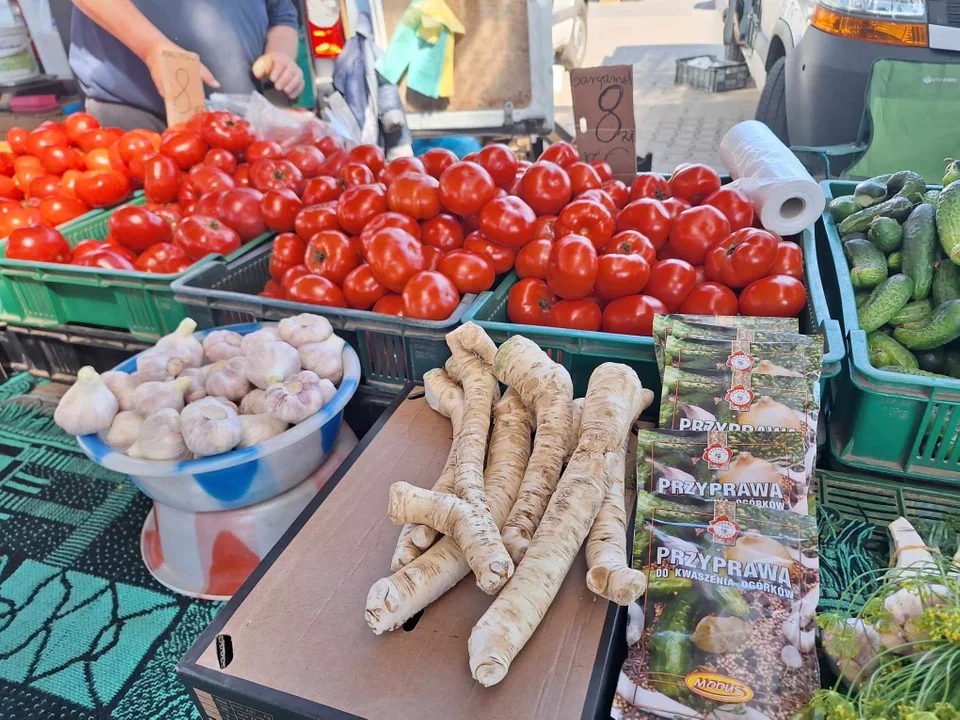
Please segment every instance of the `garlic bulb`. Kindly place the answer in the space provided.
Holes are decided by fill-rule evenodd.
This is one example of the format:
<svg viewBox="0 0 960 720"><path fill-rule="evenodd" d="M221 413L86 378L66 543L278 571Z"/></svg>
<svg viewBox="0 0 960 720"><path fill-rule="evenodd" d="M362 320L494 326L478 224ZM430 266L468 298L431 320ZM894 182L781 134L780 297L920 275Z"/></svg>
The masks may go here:
<svg viewBox="0 0 960 720"><path fill-rule="evenodd" d="M214 330L203 339L202 346L206 356L212 363L238 356L242 354L241 347L243 336L235 332L227 330Z"/></svg>
<svg viewBox="0 0 960 720"><path fill-rule="evenodd" d="M120 452L126 452L136 441L144 419L134 411L122 411L116 415L108 431L101 434L104 441L109 447Z"/></svg>
<svg viewBox="0 0 960 720"><path fill-rule="evenodd" d="M267 389L266 398L266 408L268 413L274 417L292 423L299 423L317 412L323 406L323 395L320 386L320 380L315 373L308 371L303 371L281 382L273 384Z"/></svg>
<svg viewBox="0 0 960 720"><path fill-rule="evenodd" d="M279 341L280 339L279 329L275 326L267 326L242 337L241 346L241 351L245 356L250 354L255 346L261 343Z"/></svg>
<svg viewBox="0 0 960 720"><path fill-rule="evenodd" d="M173 408L165 407L145 417L141 425L136 442L128 449L127 454L131 457L152 460L178 460L186 458L189 452L184 443L180 428L180 413Z"/></svg>
<svg viewBox="0 0 960 720"><path fill-rule="evenodd" d="M329 321L324 317L307 313L303 313L280 321L278 328L281 339L296 348L306 344L322 342L332 335L333 329Z"/></svg>
<svg viewBox="0 0 960 720"><path fill-rule="evenodd" d="M141 382L148 381L164 381L178 377L187 365L182 357L177 356L176 352L169 353L152 348L137 357L137 375Z"/></svg>
<svg viewBox="0 0 960 720"><path fill-rule="evenodd" d="M343 372L342 352L345 342L342 338L336 335L331 335L328 339L322 342L302 345L298 350L301 361L302 367L315 372L319 377L328 379L336 385L342 380Z"/></svg>
<svg viewBox="0 0 960 720"><path fill-rule="evenodd" d="M287 422L266 414L239 415L239 421L243 430L243 436L238 448L250 447L270 439L284 432L290 426Z"/></svg>
<svg viewBox="0 0 960 720"><path fill-rule="evenodd" d="M120 411L127 411L132 410L134 406L133 397L134 392L137 386L142 382L142 378L138 375L133 375L120 371L109 371L101 374L101 378L118 400Z"/></svg>
<svg viewBox="0 0 960 720"><path fill-rule="evenodd" d="M273 341L256 345L247 358L247 379L254 385L264 389L301 371L301 363L297 350L287 343L280 341Z"/></svg>
<svg viewBox="0 0 960 720"><path fill-rule="evenodd" d="M224 398L233 401L238 401L244 397L250 389L246 374L247 360L243 357L236 357L228 360L221 360L211 365L205 381L205 388L208 395Z"/></svg>
<svg viewBox="0 0 960 720"><path fill-rule="evenodd" d="M77 381L62 397L54 413L54 422L68 433L74 435L82 435L99 432L109 428L119 409L119 401L92 366L85 366L78 371Z"/></svg>
<svg viewBox="0 0 960 720"><path fill-rule="evenodd" d="M226 452L233 449L242 439L243 431L236 412L217 402L201 402L188 405L181 413L181 430L185 444L198 458Z"/></svg>
<svg viewBox="0 0 960 720"><path fill-rule="evenodd" d="M142 416L146 417L163 408L171 408L179 412L185 405L184 395L193 382L192 378L184 377L166 382L145 382L138 386L134 394L134 409Z"/></svg>
<svg viewBox="0 0 960 720"><path fill-rule="evenodd" d="M197 328L197 324L192 318L184 318L174 332L163 337L156 343L155 348L162 351L167 351L168 354L175 354L183 359L187 367L198 367L202 365L204 350L200 342L193 335Z"/></svg>
<svg viewBox="0 0 960 720"><path fill-rule="evenodd" d="M266 412L265 403L266 391L259 388L254 388L243 398L240 404L240 414L245 415L251 415L262 414Z"/></svg>
<svg viewBox="0 0 960 720"><path fill-rule="evenodd" d="M326 405L337 393L337 389L331 381L325 378L321 378L319 382L319 386L322 398L322 407Z"/></svg>
<svg viewBox="0 0 960 720"><path fill-rule="evenodd" d="M212 365L207 365L196 368L187 368L183 370L180 377L187 377L191 378L192 382L185 395L185 399L187 404L197 401L207 396L205 385L206 379Z"/></svg>

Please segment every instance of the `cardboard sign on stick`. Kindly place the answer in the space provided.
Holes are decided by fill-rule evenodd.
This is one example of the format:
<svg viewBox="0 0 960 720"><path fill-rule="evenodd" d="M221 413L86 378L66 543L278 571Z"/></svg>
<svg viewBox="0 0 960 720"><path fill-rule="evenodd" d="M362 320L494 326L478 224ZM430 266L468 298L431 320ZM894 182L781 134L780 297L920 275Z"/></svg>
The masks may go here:
<svg viewBox="0 0 960 720"><path fill-rule="evenodd" d="M205 98L201 76L201 67L198 54L190 52L163 49L160 56L160 70L163 79L165 108L168 126L184 122L205 109Z"/></svg>
<svg viewBox="0 0 960 720"><path fill-rule="evenodd" d="M636 128L633 97L633 68L629 65L616 65L572 70L570 74L573 105L576 128L576 145L582 161L602 160L610 164L614 178L621 180L629 186L636 175Z"/></svg>

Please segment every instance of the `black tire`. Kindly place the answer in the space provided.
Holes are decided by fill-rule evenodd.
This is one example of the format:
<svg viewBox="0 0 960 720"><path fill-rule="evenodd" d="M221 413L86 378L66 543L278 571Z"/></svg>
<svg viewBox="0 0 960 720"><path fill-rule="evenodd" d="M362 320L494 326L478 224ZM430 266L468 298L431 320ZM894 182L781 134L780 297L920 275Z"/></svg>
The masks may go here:
<svg viewBox="0 0 960 720"><path fill-rule="evenodd" d="M775 61L767 73L766 80L757 107L755 118L767 125L782 142L789 147L789 136L787 122L785 91L785 56Z"/></svg>
<svg viewBox="0 0 960 720"><path fill-rule="evenodd" d="M582 66L586 55L587 35L587 3L582 1L577 8L577 12L570 38L560 54L559 63L567 70L576 69Z"/></svg>
<svg viewBox="0 0 960 720"><path fill-rule="evenodd" d="M724 46L725 50L724 55L726 60L740 62L744 60L744 58L741 47L736 44L728 44Z"/></svg>

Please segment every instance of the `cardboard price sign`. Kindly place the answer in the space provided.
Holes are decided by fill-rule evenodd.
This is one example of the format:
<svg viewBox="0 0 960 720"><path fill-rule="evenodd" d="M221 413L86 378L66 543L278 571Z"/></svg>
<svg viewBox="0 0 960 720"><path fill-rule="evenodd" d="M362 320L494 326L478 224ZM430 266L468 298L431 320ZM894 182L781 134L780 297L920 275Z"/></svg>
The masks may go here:
<svg viewBox="0 0 960 720"><path fill-rule="evenodd" d="M163 79L165 108L168 126L187 121L205 108L205 98L201 76L201 66L198 54L185 51L181 52L165 49L160 54L160 71Z"/></svg>
<svg viewBox="0 0 960 720"><path fill-rule="evenodd" d="M576 125L576 143L581 159L586 162L602 160L610 164L615 178L623 181L629 186L636 175L636 129L633 98L633 67L628 65L618 65L572 70L570 74L574 114Z"/></svg>

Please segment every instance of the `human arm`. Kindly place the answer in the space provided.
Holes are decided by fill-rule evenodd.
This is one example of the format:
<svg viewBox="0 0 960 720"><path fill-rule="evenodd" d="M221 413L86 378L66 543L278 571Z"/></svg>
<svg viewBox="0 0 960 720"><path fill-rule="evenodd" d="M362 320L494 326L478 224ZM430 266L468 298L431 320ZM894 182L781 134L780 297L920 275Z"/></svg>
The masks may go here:
<svg viewBox="0 0 960 720"><path fill-rule="evenodd" d="M259 79L269 79L277 90L281 91L294 99L304 88L304 80L303 73L296 61L299 42L296 11L288 0L267 0L270 29L267 32L263 54L253 63L252 72Z"/></svg>

